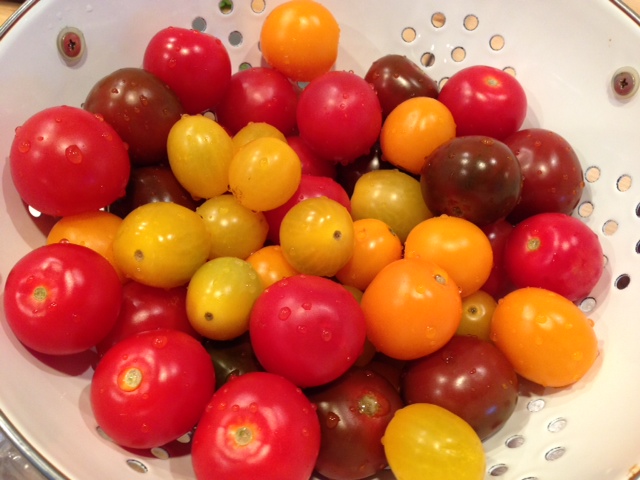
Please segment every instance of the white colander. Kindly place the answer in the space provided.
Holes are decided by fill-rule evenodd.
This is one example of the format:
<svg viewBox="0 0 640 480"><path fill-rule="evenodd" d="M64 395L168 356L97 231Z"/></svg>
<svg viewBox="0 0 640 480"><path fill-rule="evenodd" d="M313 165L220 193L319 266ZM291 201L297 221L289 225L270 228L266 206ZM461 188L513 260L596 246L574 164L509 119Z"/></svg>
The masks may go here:
<svg viewBox="0 0 640 480"><path fill-rule="evenodd" d="M600 344L600 358L585 379L568 389L525 388L512 418L501 431L486 441L487 479L532 480L627 480L640 478L635 472L640 461L640 127L640 95L634 95L640 61L640 22L621 2L601 0L322 0L340 22L342 35L337 68L364 74L373 60L387 53L406 54L439 81L472 64L487 64L513 72L527 91L529 106L525 127L540 127L556 131L573 145L584 167L586 188L576 214L599 235L607 258L605 274L592 296L579 303L594 321ZM17 259L44 242L44 236L25 210L10 180L7 158L15 127L40 109L59 104L80 105L96 80L120 67L140 66L146 43L155 32L169 25L198 28L221 38L228 48L234 64L261 64L258 42L261 21L281 0L134 0L48 0L27 2L0 33L0 151L4 161L0 201L0 287ZM125 451L101 437L91 414L88 395L91 372L88 355L44 361L25 350L2 321L0 325L0 423L10 437L48 479L193 479L189 458L161 451L139 456ZM57 49L57 35L66 27L75 27L84 35L85 53L77 62L64 61ZM377 478L392 478L388 472Z"/></svg>

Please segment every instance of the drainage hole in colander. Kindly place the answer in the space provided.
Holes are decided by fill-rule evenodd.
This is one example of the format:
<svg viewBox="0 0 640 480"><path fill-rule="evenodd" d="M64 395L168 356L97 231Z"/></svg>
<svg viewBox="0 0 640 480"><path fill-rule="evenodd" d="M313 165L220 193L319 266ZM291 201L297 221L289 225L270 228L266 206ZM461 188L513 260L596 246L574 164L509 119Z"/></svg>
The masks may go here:
<svg viewBox="0 0 640 480"><path fill-rule="evenodd" d="M232 47L236 47L242 44L243 40L243 36L241 32L237 31L233 31L229 34L228 39L229 42Z"/></svg>
<svg viewBox="0 0 640 480"><path fill-rule="evenodd" d="M548 461L554 461L562 457L566 452L566 448L564 447L555 447L545 453L545 459Z"/></svg>
<svg viewBox="0 0 640 480"><path fill-rule="evenodd" d="M505 442L506 447L510 448L512 449L521 447L525 442L525 437L521 435L516 435L509 437Z"/></svg>
<svg viewBox="0 0 640 480"><path fill-rule="evenodd" d="M170 458L169 452L163 448L159 447L155 447L151 449L151 454L155 456L157 458L162 460L166 460Z"/></svg>
<svg viewBox="0 0 640 480"><path fill-rule="evenodd" d="M626 174L621 176L617 179L616 185L617 189L621 192L625 192L629 190L631 188L632 180L631 176Z"/></svg>
<svg viewBox="0 0 640 480"><path fill-rule="evenodd" d="M614 235L617 231L619 226L618 222L614 220L607 220L603 225L602 230L605 235L608 236Z"/></svg>
<svg viewBox="0 0 640 480"><path fill-rule="evenodd" d="M539 398L539 399L532 400L528 402L527 406L527 410L533 413L541 411L544 407L545 407L546 403L544 399Z"/></svg>
<svg viewBox="0 0 640 480"><path fill-rule="evenodd" d="M491 467L490 467L488 471L490 475L496 477L504 475L508 470L508 466L504 464L498 464Z"/></svg>
<svg viewBox="0 0 640 480"><path fill-rule="evenodd" d="M229 14L233 11L234 5L233 1L231 0L220 0L218 4L219 11L223 14L225 15Z"/></svg>
<svg viewBox="0 0 640 480"><path fill-rule="evenodd" d="M401 38L407 43L410 43L414 41L417 37L417 33L415 29L412 27L406 27L402 30L401 34Z"/></svg>
<svg viewBox="0 0 640 480"><path fill-rule="evenodd" d="M498 34L496 34L491 37L489 41L490 48L495 51L499 51L503 49L505 45L505 40L503 36Z"/></svg>
<svg viewBox="0 0 640 480"><path fill-rule="evenodd" d="M251 3L251 8L253 12L258 14L263 13L266 7L266 5L265 0L252 0Z"/></svg>
<svg viewBox="0 0 640 480"><path fill-rule="evenodd" d="M591 297L587 297L580 302L579 307L583 312L588 313L594 310L597 304L597 302L595 298Z"/></svg>
<svg viewBox="0 0 640 480"><path fill-rule="evenodd" d="M626 289L629 285L631 280L630 281L630 276L627 274L623 274L616 278L616 279L614 283L615 286L620 290Z"/></svg>
<svg viewBox="0 0 640 480"><path fill-rule="evenodd" d="M479 24L479 20L477 16L472 14L468 14L470 15L465 16L463 23L464 27L468 30L471 31L475 30L478 26Z"/></svg>
<svg viewBox="0 0 640 480"><path fill-rule="evenodd" d="M562 417L561 417L551 421L547 426L548 431L552 433L557 433L561 431L566 427L567 423L567 419Z"/></svg>
<svg viewBox="0 0 640 480"><path fill-rule="evenodd" d="M431 21L432 25L436 28L441 28L445 25L446 21L446 16L441 12L435 12L431 17Z"/></svg>
<svg viewBox="0 0 640 480"><path fill-rule="evenodd" d="M451 57L454 62L459 62L463 61L466 57L466 52L464 48L462 47L456 47L452 50L451 55Z"/></svg>
<svg viewBox="0 0 640 480"><path fill-rule="evenodd" d="M138 460L134 459L127 459L126 462L129 467L136 472L141 473L146 473L148 472L148 468L145 464Z"/></svg>
<svg viewBox="0 0 640 480"><path fill-rule="evenodd" d="M585 178L587 182L592 183L593 183L599 180L601 173L600 168L596 166L589 166L585 171Z"/></svg>
<svg viewBox="0 0 640 480"><path fill-rule="evenodd" d="M202 17L197 17L192 20L192 29L199 32L203 32L207 29L207 24L206 20Z"/></svg>
<svg viewBox="0 0 640 480"><path fill-rule="evenodd" d="M588 201L585 201L578 206L577 212L580 217L587 218L593 213L594 207L592 203Z"/></svg>

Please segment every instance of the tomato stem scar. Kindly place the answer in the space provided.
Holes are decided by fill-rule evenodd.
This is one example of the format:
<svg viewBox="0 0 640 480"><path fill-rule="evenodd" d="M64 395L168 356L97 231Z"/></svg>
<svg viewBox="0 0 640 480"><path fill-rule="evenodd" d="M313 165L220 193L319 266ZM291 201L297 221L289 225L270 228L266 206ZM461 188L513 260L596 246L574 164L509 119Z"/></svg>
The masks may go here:
<svg viewBox="0 0 640 480"><path fill-rule="evenodd" d="M41 302L47 299L47 290L44 286L39 286L35 288L33 292L33 296L35 300Z"/></svg>
<svg viewBox="0 0 640 480"><path fill-rule="evenodd" d="M143 377L142 373L138 368L134 367L129 367L121 372L118 378L118 384L122 391L130 392L135 390L139 387L142 382Z"/></svg>

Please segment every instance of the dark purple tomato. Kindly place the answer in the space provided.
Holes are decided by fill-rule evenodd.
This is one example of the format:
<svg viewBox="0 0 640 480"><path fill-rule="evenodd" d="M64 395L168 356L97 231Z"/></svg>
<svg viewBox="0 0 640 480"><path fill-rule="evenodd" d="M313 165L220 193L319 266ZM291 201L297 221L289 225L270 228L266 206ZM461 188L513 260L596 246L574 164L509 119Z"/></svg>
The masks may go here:
<svg viewBox="0 0 640 480"><path fill-rule="evenodd" d="M504 249L509 235L513 229L513 225L504 219L502 219L481 228L487 236L491 244L493 255L493 266L489 277L481 289L493 297L497 301L516 288L508 277L504 264Z"/></svg>
<svg viewBox="0 0 640 480"><path fill-rule="evenodd" d="M131 210L145 204L155 202L173 202L195 211L198 204L193 198L176 179L170 168L164 166L134 167L130 176L126 196L112 204L109 209L113 213L124 218Z"/></svg>
<svg viewBox="0 0 640 480"><path fill-rule="evenodd" d="M379 374L367 368L354 367L330 384L307 391L308 398L316 405L321 429L321 446L316 465L317 472L333 480L350 480L363 479L384 469L387 465L384 449L381 441L386 427L396 411L404 405L398 392L389 381Z"/></svg>
<svg viewBox="0 0 640 480"><path fill-rule="evenodd" d="M175 93L156 76L140 68L122 68L107 75L97 82L88 93L82 108L101 115L118 133L129 146L129 155L133 165L149 165L167 160L166 148L168 133L173 125L185 111Z"/></svg>
<svg viewBox="0 0 640 480"><path fill-rule="evenodd" d="M538 128L520 130L506 138L504 142L513 152L520 163L523 179L523 184L520 201L508 216L509 221L516 223L538 213L553 212L571 214L578 203L584 188L583 171L577 155L568 141L555 132Z"/></svg>
<svg viewBox="0 0 640 480"><path fill-rule="evenodd" d="M298 100L298 87L287 79L283 74L271 68L263 67L253 67L233 74L224 96L215 109L217 120L233 135L250 122L262 122L267 123L275 127L286 136L294 134L296 130L296 108Z"/></svg>
<svg viewBox="0 0 640 480"><path fill-rule="evenodd" d="M302 173L310 175L328 177L334 179L336 178L336 173L337 165L333 162L328 161L319 157L299 135L295 135L287 137L287 142L292 149L297 153L302 165Z"/></svg>
<svg viewBox="0 0 640 480"><path fill-rule="evenodd" d="M454 336L443 348L427 356L408 363L403 374L401 388L403 399L408 404L424 402L438 405L452 412L468 422L482 440L486 439L501 428L514 411L518 396L518 379L513 367L501 351L490 342L471 336Z"/></svg>
<svg viewBox="0 0 640 480"><path fill-rule="evenodd" d="M383 158L380 145L377 141L367 154L360 157L353 162L345 165L341 164L336 164L336 179L343 187L350 197L352 195L357 181L365 173L376 170L385 169L395 169L395 166Z"/></svg>
<svg viewBox="0 0 640 480"><path fill-rule="evenodd" d="M382 109L383 117L387 116L398 104L410 98L422 96L434 98L438 98L438 87L436 82L430 77L415 63L405 56L397 54L388 54L374 61L365 75L365 80L372 85L377 93Z"/></svg>
<svg viewBox="0 0 640 480"><path fill-rule="evenodd" d="M484 136L464 136L454 138L436 149L426 160L421 175L421 184L423 196L427 206L434 215L445 214L466 219L479 226L484 226L506 217L514 207L519 199L522 185L522 176L519 163L510 148L500 141Z"/></svg>
<svg viewBox="0 0 640 480"><path fill-rule="evenodd" d="M231 379L249 372L260 371L262 370L253 352L249 335L248 333L230 340L221 341L206 339L203 342L204 347L209 353L214 365L216 377L216 390Z"/></svg>

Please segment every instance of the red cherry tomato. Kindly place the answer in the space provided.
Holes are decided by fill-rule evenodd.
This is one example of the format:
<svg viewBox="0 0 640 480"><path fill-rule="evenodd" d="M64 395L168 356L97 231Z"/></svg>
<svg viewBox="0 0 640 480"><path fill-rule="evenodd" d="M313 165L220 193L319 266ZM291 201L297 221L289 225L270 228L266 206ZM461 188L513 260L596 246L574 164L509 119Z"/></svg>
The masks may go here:
<svg viewBox="0 0 640 480"><path fill-rule="evenodd" d="M295 135L287 137L287 141L290 147L294 149L299 156L302 166L302 173L304 174L329 177L335 179L337 171L337 166L333 162L329 162L319 157L299 135Z"/></svg>
<svg viewBox="0 0 640 480"><path fill-rule="evenodd" d="M102 255L87 247L71 243L55 243L32 250L16 263L7 277L4 290L4 306L7 322L18 339L30 348L41 353L59 355L78 353L93 347L105 337L116 321L120 307L122 285L114 267Z"/></svg>
<svg viewBox="0 0 640 480"><path fill-rule="evenodd" d="M439 93L438 99L449 108L455 120L457 136L476 135L484 135L501 140L520 129L526 116L527 106L526 94L522 86L514 76L502 70L493 67L481 65L473 65L457 72L449 78Z"/></svg>
<svg viewBox="0 0 640 480"><path fill-rule="evenodd" d="M505 269L503 255L504 257L504 249L508 236L513 231L514 226L505 219L502 219L482 227L481 228L486 235L490 242L493 254L493 264L491 272L488 278L481 288L490 295L497 301L515 288L508 276Z"/></svg>

